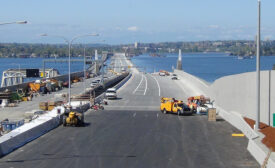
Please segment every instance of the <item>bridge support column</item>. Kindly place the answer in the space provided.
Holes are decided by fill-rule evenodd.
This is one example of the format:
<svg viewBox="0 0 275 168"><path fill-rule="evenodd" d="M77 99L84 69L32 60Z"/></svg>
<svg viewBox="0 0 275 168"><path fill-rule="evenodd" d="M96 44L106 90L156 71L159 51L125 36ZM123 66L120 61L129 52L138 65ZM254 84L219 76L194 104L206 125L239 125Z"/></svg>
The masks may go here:
<svg viewBox="0 0 275 168"><path fill-rule="evenodd" d="M182 70L182 58L181 49L179 49L179 54L177 62L177 68L178 70Z"/></svg>

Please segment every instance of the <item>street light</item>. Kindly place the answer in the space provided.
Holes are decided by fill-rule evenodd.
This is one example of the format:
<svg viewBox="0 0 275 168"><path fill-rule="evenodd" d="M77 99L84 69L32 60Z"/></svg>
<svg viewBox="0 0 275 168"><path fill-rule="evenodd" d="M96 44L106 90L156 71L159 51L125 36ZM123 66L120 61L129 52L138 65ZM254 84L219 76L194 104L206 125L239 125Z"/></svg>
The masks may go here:
<svg viewBox="0 0 275 168"><path fill-rule="evenodd" d="M83 84L84 90L84 94L86 91L85 79L86 77L86 48L84 45L84 64L83 68L84 72L83 70L84 73ZM107 40L100 40L98 41L94 42L96 43L100 42L104 42ZM103 82L103 79L102 80Z"/></svg>
<svg viewBox="0 0 275 168"><path fill-rule="evenodd" d="M256 65L256 100L256 118L255 125L254 129L255 129L259 130L260 128L259 119L260 121L260 49L261 29L261 0L258 0L258 24L257 47Z"/></svg>
<svg viewBox="0 0 275 168"><path fill-rule="evenodd" d="M8 22L0 23L0 25L13 24L27 24L27 21L16 21L14 22Z"/></svg>
<svg viewBox="0 0 275 168"><path fill-rule="evenodd" d="M99 34L93 34L79 35L74 37L70 40L69 41L66 37L62 36L54 35L42 34L39 36L50 36L59 38L63 39L67 44L68 42L69 52L68 68L69 73L68 71L68 85L69 89L68 89L69 91L68 96L69 102L69 106L71 106L71 48L73 41L77 39L82 37L95 36L99 36Z"/></svg>

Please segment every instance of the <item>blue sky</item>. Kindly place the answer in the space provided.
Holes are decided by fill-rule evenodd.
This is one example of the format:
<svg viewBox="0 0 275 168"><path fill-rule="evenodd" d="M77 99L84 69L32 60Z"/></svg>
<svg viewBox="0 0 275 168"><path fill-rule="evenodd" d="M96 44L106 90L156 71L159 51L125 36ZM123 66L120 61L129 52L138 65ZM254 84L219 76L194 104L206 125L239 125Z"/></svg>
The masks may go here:
<svg viewBox="0 0 275 168"><path fill-rule="evenodd" d="M238 39L250 40L254 39L256 33L257 21L257 0L96 0L46 0L42 1L36 0L9 0L1 2L0 9L0 22L5 22L21 20L26 20L30 23L26 25L6 25L0 26L0 42L16 42L39 43L62 43L62 40L51 37L39 37L39 34L46 33L52 35L61 35L70 38L77 35L92 33L99 33L101 37L91 37L79 39L77 43L93 43L103 39L110 44L119 44L132 43L136 41L141 42L187 41L214 40L240 40ZM263 39L275 39L275 24L274 20L275 16L275 0L262 0L262 33Z"/></svg>

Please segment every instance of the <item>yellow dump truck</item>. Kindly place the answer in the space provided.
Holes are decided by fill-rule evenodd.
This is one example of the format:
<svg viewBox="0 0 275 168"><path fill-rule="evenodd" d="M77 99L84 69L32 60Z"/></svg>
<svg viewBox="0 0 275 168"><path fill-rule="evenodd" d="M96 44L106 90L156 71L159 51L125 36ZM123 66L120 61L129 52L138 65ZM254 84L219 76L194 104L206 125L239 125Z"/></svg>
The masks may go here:
<svg viewBox="0 0 275 168"><path fill-rule="evenodd" d="M165 114L168 112L173 113L175 113L179 115L188 114L192 114L192 110L184 103L182 102L184 101L177 100L174 98L163 98L165 97L161 98L160 110Z"/></svg>

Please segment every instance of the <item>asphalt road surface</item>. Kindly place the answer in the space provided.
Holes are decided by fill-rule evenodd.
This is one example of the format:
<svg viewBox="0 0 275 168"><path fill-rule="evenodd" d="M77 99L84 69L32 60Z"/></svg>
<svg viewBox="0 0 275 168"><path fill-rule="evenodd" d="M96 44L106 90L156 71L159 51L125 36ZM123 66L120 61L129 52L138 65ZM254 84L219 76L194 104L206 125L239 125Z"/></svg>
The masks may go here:
<svg viewBox="0 0 275 168"><path fill-rule="evenodd" d="M232 137L231 134L239 131L221 119L216 122L208 122L206 116L195 115L191 116L179 116L171 114L164 114L159 111L160 96L174 97L181 99L186 100L188 96L183 90L179 89L177 84L168 77L153 76L150 74L138 73L134 73L131 78L118 92L118 100L109 100L109 105L105 107L105 111L90 111L85 114L86 127L59 127L8 155L0 159L0 167L27 168L37 167L42 168L57 168L64 167L68 168L89 167L100 167L113 168L125 167L150 168L154 167L159 168L175 168L179 167L190 168L238 168L249 167L254 168L259 167L258 163L253 158L246 149L248 141L245 137Z"/></svg>

